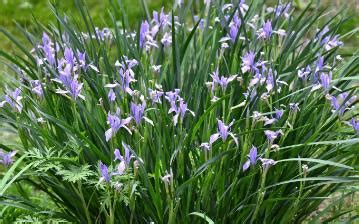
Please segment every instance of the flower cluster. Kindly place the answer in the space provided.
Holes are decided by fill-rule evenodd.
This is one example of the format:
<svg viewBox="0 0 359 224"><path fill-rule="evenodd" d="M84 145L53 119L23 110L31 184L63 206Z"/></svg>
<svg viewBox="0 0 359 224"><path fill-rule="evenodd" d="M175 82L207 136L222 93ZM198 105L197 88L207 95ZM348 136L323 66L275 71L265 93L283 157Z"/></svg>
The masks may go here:
<svg viewBox="0 0 359 224"><path fill-rule="evenodd" d="M115 149L114 154L114 161L120 161L120 162L115 170L116 171L110 172L108 166L103 163L100 160L100 167L101 177L99 181L101 182L110 183L111 177L118 175L123 175L128 168L129 168L132 157L133 158L131 154L132 149L128 145L123 142L122 143L124 153L122 156L119 149Z"/></svg>
<svg viewBox="0 0 359 224"><path fill-rule="evenodd" d="M139 46L147 51L153 48L158 48L159 44L156 39L160 30L163 34L160 39L160 43L165 47L171 46L172 41L172 37L171 28L176 25L177 21L172 21L170 15L164 13L164 9L162 8L160 14L156 11L153 12L153 17L151 21L144 20L141 24L139 36Z"/></svg>

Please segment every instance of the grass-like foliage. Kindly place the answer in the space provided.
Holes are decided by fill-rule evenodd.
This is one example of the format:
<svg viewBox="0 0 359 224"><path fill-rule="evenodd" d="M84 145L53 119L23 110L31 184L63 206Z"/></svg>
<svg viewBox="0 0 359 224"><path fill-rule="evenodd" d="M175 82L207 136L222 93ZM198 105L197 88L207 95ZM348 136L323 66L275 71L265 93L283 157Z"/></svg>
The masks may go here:
<svg viewBox="0 0 359 224"><path fill-rule="evenodd" d="M298 10L289 2L270 7L263 7L262 1L236 1L232 4L226 4L222 1L187 1L175 5L171 11L148 12L145 1L141 4L147 17L139 19L136 27L130 27L121 2L112 1L108 12L114 22L106 28L95 28L85 4L78 0L76 16L64 16L54 7L50 7L56 18L56 23L45 27L38 23L38 33L29 33L19 27L34 48L29 50L4 29L0 31L15 43L21 53L13 54L0 50L0 55L13 70L18 80L9 85L0 105L0 119L18 132L21 145L7 145L5 139L2 144L1 161L4 166L0 187L2 214L14 207L27 212L17 220L53 220L82 223L298 223L310 215L324 199L334 192L343 184L354 184L358 179L354 172L358 166L359 123L355 106L358 92L358 55L344 59L336 52L343 44L336 32L344 21L339 14L323 23L325 12L313 10L310 4L304 9ZM43 192L49 202L38 204L39 199L25 192L24 187L29 186L37 192ZM11 193L11 187L17 187L17 194Z"/></svg>

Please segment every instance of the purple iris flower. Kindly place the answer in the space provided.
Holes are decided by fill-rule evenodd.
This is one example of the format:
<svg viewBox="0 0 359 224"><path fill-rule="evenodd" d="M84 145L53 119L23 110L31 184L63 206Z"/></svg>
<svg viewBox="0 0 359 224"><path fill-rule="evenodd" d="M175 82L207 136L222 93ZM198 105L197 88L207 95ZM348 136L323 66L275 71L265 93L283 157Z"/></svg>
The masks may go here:
<svg viewBox="0 0 359 224"><path fill-rule="evenodd" d="M70 84L69 93L75 100L79 97L83 99L85 98L81 95L80 95L83 85L83 83L79 83L77 79L73 79Z"/></svg>
<svg viewBox="0 0 359 224"><path fill-rule="evenodd" d="M160 26L163 26L163 29L166 25L170 25L172 23L169 20L169 15L165 14L164 11L164 7L162 7L161 10L160 14L160 18L159 22Z"/></svg>
<svg viewBox="0 0 359 224"><path fill-rule="evenodd" d="M176 101L179 96L180 89L176 89L173 91L166 92L166 96L165 97L170 103Z"/></svg>
<svg viewBox="0 0 359 224"><path fill-rule="evenodd" d="M316 34L316 36L315 40L319 40L320 39L327 34L330 30L328 26L325 26L321 31ZM318 29L317 31L319 31Z"/></svg>
<svg viewBox="0 0 359 224"><path fill-rule="evenodd" d="M359 135L359 120L355 120L353 117L350 122L351 125L358 135Z"/></svg>
<svg viewBox="0 0 359 224"><path fill-rule="evenodd" d="M325 49L328 51L334 48L339 46L343 46L343 42L342 42L338 40L339 36L340 35L337 35L332 38L333 39L328 38L328 42L327 40L324 44Z"/></svg>
<svg viewBox="0 0 359 224"><path fill-rule="evenodd" d="M289 106L291 111L296 112L300 110L299 105L299 103L290 103Z"/></svg>
<svg viewBox="0 0 359 224"><path fill-rule="evenodd" d="M248 160L244 163L243 167L243 171L246 171L249 167L251 165L254 167L256 165L258 158L257 148L254 146L252 146L248 155Z"/></svg>
<svg viewBox="0 0 359 224"><path fill-rule="evenodd" d="M64 68L60 68L59 71L59 80L58 82L62 83L66 88L70 87L72 79L72 70L71 65L67 64Z"/></svg>
<svg viewBox="0 0 359 224"><path fill-rule="evenodd" d="M166 32L162 38L161 41L162 44L166 47L170 45L171 45L172 41L172 37L171 34Z"/></svg>
<svg viewBox="0 0 359 224"><path fill-rule="evenodd" d="M137 125L140 125L142 118L143 120L145 107L146 106L144 102L141 104L136 104L132 102L131 103L131 113L132 117L135 121Z"/></svg>
<svg viewBox="0 0 359 224"><path fill-rule="evenodd" d="M106 27L102 29L102 30L97 27L95 29L95 35L92 36L92 38L97 38L101 41L106 41L104 40L110 39L112 38L112 34L109 28Z"/></svg>
<svg viewBox="0 0 359 224"><path fill-rule="evenodd" d="M122 145L124 149L124 156L122 156L119 149L115 149L114 153L115 157L115 160L118 160L125 163L127 167L130 163L131 157L131 149L128 145L123 142L122 141Z"/></svg>
<svg viewBox="0 0 359 224"><path fill-rule="evenodd" d="M125 58L124 62L120 63L119 61L116 61L115 65L118 69L120 78L120 82L122 89L122 91L129 93L131 95L133 94L133 90L130 88L130 84L131 82L135 82L136 80L134 77L134 71L131 69L135 66L138 65L138 61L134 59L130 60L127 59L127 57L123 57Z"/></svg>
<svg viewBox="0 0 359 224"><path fill-rule="evenodd" d="M279 129L279 131L275 131L268 130L264 131L264 132L267 138L270 143L271 145L277 137L278 137L281 132Z"/></svg>
<svg viewBox="0 0 359 224"><path fill-rule="evenodd" d="M323 71L324 65L324 58L325 57L321 56L320 57L319 56L316 64L316 67L314 75L314 83L317 83L319 77L318 76L320 73L321 72Z"/></svg>
<svg viewBox="0 0 359 224"><path fill-rule="evenodd" d="M338 113L341 115L343 115L345 111L345 107L339 108L342 106L340 106L338 101L336 97L332 96L331 99L331 104L332 106L336 111L339 110Z"/></svg>
<svg viewBox="0 0 359 224"><path fill-rule="evenodd" d="M212 78L212 93L214 93L216 83L217 85L218 83L219 87L220 85L222 90L224 93L229 83L233 81L237 76L235 75L233 75L229 77L225 77L223 76L219 77L218 72L218 67L217 70L211 75L210 75Z"/></svg>
<svg viewBox="0 0 359 224"><path fill-rule="evenodd" d="M64 57L67 63L67 64L71 65L71 68L73 68L75 63L75 59L73 51L71 48L67 48L67 46L64 51Z"/></svg>
<svg viewBox="0 0 359 224"><path fill-rule="evenodd" d="M262 162L262 166L264 170L268 170L269 168L270 167L276 164L277 162L272 159L270 159L260 158L261 162Z"/></svg>
<svg viewBox="0 0 359 224"><path fill-rule="evenodd" d="M78 60L77 63L79 66L79 67L84 69L84 71L86 71L88 67L88 65L86 63L86 52L81 53L78 49L77 52L77 56Z"/></svg>
<svg viewBox="0 0 359 224"><path fill-rule="evenodd" d="M100 161L100 168L101 176L102 176L100 180L101 181L105 181L107 183L111 182L110 181L110 179L111 175L109 174L108 167Z"/></svg>
<svg viewBox="0 0 359 224"><path fill-rule="evenodd" d="M148 33L150 28L149 24L146 20L141 23L140 32L140 46L142 49L146 41L146 37Z"/></svg>
<svg viewBox="0 0 359 224"><path fill-rule="evenodd" d="M171 107L168 112L169 113L175 112L177 111L177 107L176 102L177 104L177 99L182 98L179 95L180 89L176 89L173 91L166 92L165 99L169 102Z"/></svg>
<svg viewBox="0 0 359 224"><path fill-rule="evenodd" d="M0 103L0 108L4 106L7 102L9 104L12 109L17 111L20 112L21 112L23 107L21 101L22 100L21 91L19 88L17 88L12 92L8 92L7 96L6 94L5 96L5 100L1 102Z"/></svg>
<svg viewBox="0 0 359 224"><path fill-rule="evenodd" d="M149 96L152 102L152 104L158 103L162 103L161 101L161 97L162 97L164 93L161 91L149 89L148 92L149 90Z"/></svg>
<svg viewBox="0 0 359 224"><path fill-rule="evenodd" d="M132 118L131 117L125 118L127 119L122 119L118 116L120 116L120 109L118 108L116 112L116 114L112 115L109 111L107 118L107 122L110 126L110 130L109 128L105 133L106 139L106 141L109 141L117 132L120 128L125 128L131 135L132 133L128 127L125 125L129 124Z"/></svg>
<svg viewBox="0 0 359 224"><path fill-rule="evenodd" d="M184 117L186 112L188 111L194 116L195 116L193 111L189 110L187 105L181 97L179 100L179 102L178 113L183 120Z"/></svg>
<svg viewBox="0 0 359 224"><path fill-rule="evenodd" d="M108 98L110 102L114 102L116 99L116 95L112 88L111 88L108 94Z"/></svg>
<svg viewBox="0 0 359 224"><path fill-rule="evenodd" d="M48 33L43 32L42 39L43 45L52 45L52 44L51 40L47 34Z"/></svg>
<svg viewBox="0 0 359 224"><path fill-rule="evenodd" d="M330 88L331 77L331 73L327 74L329 73L321 73L320 76L320 83L323 88L328 91Z"/></svg>
<svg viewBox="0 0 359 224"><path fill-rule="evenodd" d="M183 120L185 115L187 111L191 113L193 117L194 116L195 116L194 112L188 109L187 103L184 102L183 98L182 98L179 96L177 96L178 100L178 104L176 101L171 101L171 107L168 113L175 112L175 114L173 118L174 125L176 125L178 123L178 119L181 118Z"/></svg>
<svg viewBox="0 0 359 224"><path fill-rule="evenodd" d="M238 33L238 27L235 23L231 22L229 26L230 26L229 36L232 42L234 43L237 37Z"/></svg>
<svg viewBox="0 0 359 224"><path fill-rule="evenodd" d="M306 67L299 70L298 71L298 77L302 79L302 80L306 80L311 71L310 67L308 64Z"/></svg>
<svg viewBox="0 0 359 224"><path fill-rule="evenodd" d="M348 108L357 98L357 96L353 96L349 98L348 99L349 93L345 92L344 92L335 97L336 96L331 96L331 104L334 110L338 112L340 116L344 114L344 113Z"/></svg>
<svg viewBox="0 0 359 224"><path fill-rule="evenodd" d="M43 90L41 84L42 83L38 80L32 80L30 81L32 88L32 92L33 92L40 97L44 96L43 95Z"/></svg>
<svg viewBox="0 0 359 224"><path fill-rule="evenodd" d="M284 112L284 110L282 109L278 109L274 108L276 109L275 112L275 117L274 115L275 119L279 120L282 116Z"/></svg>
<svg viewBox="0 0 359 224"><path fill-rule="evenodd" d="M229 136L233 137L232 138L235 142L238 147L238 141L234 134L231 131L231 126L233 125L234 121L232 121L229 125L225 125L223 121L219 120L218 121L218 132L210 136L210 142L209 142L211 145L217 140L220 138L222 138L222 141L225 142L228 137Z"/></svg>
<svg viewBox="0 0 359 224"><path fill-rule="evenodd" d="M288 4L280 4L275 7L275 9L274 13L276 17L278 17L282 15L283 15L287 18L289 17L289 13L288 13L290 9L291 5L291 3L286 3Z"/></svg>
<svg viewBox="0 0 359 224"><path fill-rule="evenodd" d="M4 165L6 167L7 167L13 163L13 158L16 154L16 151L6 152L5 152L0 149L0 163Z"/></svg>
<svg viewBox="0 0 359 224"><path fill-rule="evenodd" d="M43 50L46 58L48 62L50 65L54 65L55 63L54 51L53 44L51 40L48 35L44 32L42 38L43 45L41 46L40 46Z"/></svg>
<svg viewBox="0 0 359 224"><path fill-rule="evenodd" d="M263 27L259 30L259 35L258 33L259 38L265 39L269 39L271 36L273 32L272 26L272 22L268 20L268 21L264 23Z"/></svg>
<svg viewBox="0 0 359 224"><path fill-rule="evenodd" d="M273 69L269 69L267 76L266 83L266 88L268 92L269 92L274 88L275 82L272 70Z"/></svg>
<svg viewBox="0 0 359 224"><path fill-rule="evenodd" d="M248 100L248 97L251 102L257 95L257 93L256 88L252 88L254 89L246 89L248 90L244 93L243 94L246 100Z"/></svg>
<svg viewBox="0 0 359 224"><path fill-rule="evenodd" d="M59 78L53 80L60 83L62 83L65 88L65 90L58 90L57 93L62 94L68 94L74 99L80 98L84 100L85 98L82 94L81 96L81 91L83 87L83 83L79 83L77 74L72 75L72 68L70 64L66 64L66 66L62 69L60 65L59 72Z"/></svg>
<svg viewBox="0 0 359 224"><path fill-rule="evenodd" d="M248 71L253 71L257 70L255 63L255 56L254 52L251 51L247 53L242 57L242 67L241 69L243 73L247 72Z"/></svg>

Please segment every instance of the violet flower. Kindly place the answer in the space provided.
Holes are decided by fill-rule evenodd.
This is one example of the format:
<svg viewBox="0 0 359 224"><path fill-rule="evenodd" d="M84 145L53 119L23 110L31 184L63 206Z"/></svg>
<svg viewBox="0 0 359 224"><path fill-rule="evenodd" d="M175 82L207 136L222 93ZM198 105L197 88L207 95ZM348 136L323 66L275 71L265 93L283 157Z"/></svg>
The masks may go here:
<svg viewBox="0 0 359 224"><path fill-rule="evenodd" d="M0 149L0 163L2 164L6 167L7 167L13 163L13 158L16 154L17 152L15 151L5 152Z"/></svg>
<svg viewBox="0 0 359 224"><path fill-rule="evenodd" d="M178 99L179 105L177 105L177 102L173 101L171 103L171 107L168 113L175 112L175 114L173 118L174 125L176 126L178 122L179 117L180 118L183 120L187 111L191 113L193 117L194 116L195 116L194 112L189 109L188 110L187 102L186 104L182 98L178 96Z"/></svg>
<svg viewBox="0 0 359 224"><path fill-rule="evenodd" d="M54 65L55 63L55 58L54 54L55 50L53 47L53 44L51 40L48 35L44 32L42 38L42 43L43 45L39 47L43 49L46 59L50 65Z"/></svg>
<svg viewBox="0 0 359 224"><path fill-rule="evenodd" d="M350 122L351 125L358 135L359 135L359 120L355 120L355 118L352 118Z"/></svg>
<svg viewBox="0 0 359 224"><path fill-rule="evenodd" d="M79 83L77 74L72 75L72 69L70 64L66 64L66 65L63 69L59 68L59 78L53 79L53 80L62 84L65 88L65 90L61 89L57 90L56 93L63 94L68 94L74 99L80 98L84 100L85 100L85 96L81 95L81 91L83 87L83 83Z"/></svg>
<svg viewBox="0 0 359 224"><path fill-rule="evenodd" d="M238 34L238 27L236 23L232 22L231 22L229 26L230 28L229 32L229 36L233 44L235 42Z"/></svg>
<svg viewBox="0 0 359 224"><path fill-rule="evenodd" d="M282 15L284 15L287 19L289 16L289 12L291 5L291 3L287 3L285 4L280 4L275 7L274 13L276 17L278 17Z"/></svg>
<svg viewBox="0 0 359 224"><path fill-rule="evenodd" d="M131 149L128 145L123 142L122 141L122 145L124 149L124 156L122 156L119 150L120 149L115 149L114 153L115 157L115 160L118 160L125 163L127 167L128 166L129 166L131 158Z"/></svg>
<svg viewBox="0 0 359 224"><path fill-rule="evenodd" d="M273 69L269 69L267 76L266 83L266 88L269 93L274 87L275 83L272 70Z"/></svg>
<svg viewBox="0 0 359 224"><path fill-rule="evenodd" d="M272 22L268 20L268 21L264 23L262 28L258 31L258 37L264 39L269 39L271 36L273 32L272 26Z"/></svg>
<svg viewBox="0 0 359 224"><path fill-rule="evenodd" d="M214 93L215 86L216 84L220 85L222 90L224 93L229 83L233 81L237 76L238 75L233 75L229 77L225 77L223 76L219 77L218 72L218 67L217 70L211 75L210 75L212 78L212 93Z"/></svg>
<svg viewBox="0 0 359 224"><path fill-rule="evenodd" d="M211 145L220 138L221 138L224 143L228 137L229 136L233 137L232 138L238 147L238 141L234 134L231 131L231 126L233 125L234 121L232 121L229 125L225 125L224 122L218 119L218 132L210 136L210 142L209 140L210 145Z"/></svg>
<svg viewBox="0 0 359 224"><path fill-rule="evenodd" d="M253 71L257 70L255 63L255 56L254 52L251 51L247 53L242 57L242 64L241 71L244 73L248 71Z"/></svg>
<svg viewBox="0 0 359 224"><path fill-rule="evenodd" d="M32 88L32 92L33 92L40 97L44 96L43 95L43 89L40 81L38 80L32 80L30 81Z"/></svg>
<svg viewBox="0 0 359 224"><path fill-rule="evenodd" d="M120 109L118 108L116 112L116 114L112 115L110 112L108 113L107 122L110 126L110 127L105 133L107 143L116 133L117 133L120 128L125 128L131 135L132 133L128 127L125 125L129 124L132 118L130 117L123 119L120 118Z"/></svg>
<svg viewBox="0 0 359 224"><path fill-rule="evenodd" d="M263 169L266 171L272 166L276 164L277 162L272 159L270 159L260 158L260 161L261 159Z"/></svg>
<svg viewBox="0 0 359 224"><path fill-rule="evenodd" d="M311 71L311 69L309 65L306 66L306 67L299 70L298 71L298 77L303 80L306 80Z"/></svg>
<svg viewBox="0 0 359 224"><path fill-rule="evenodd" d="M327 73L321 73L320 76L320 83L323 88L328 91L330 88L331 76L332 76L330 72L329 74Z"/></svg>
<svg viewBox="0 0 359 224"><path fill-rule="evenodd" d="M122 88L122 92L123 91L130 94L131 95L133 94L133 90L130 88L130 84L131 82L135 82L136 80L134 77L134 71L131 69L138 64L137 60L133 59L132 60L128 60L127 57L123 57L125 58L124 62L120 63L119 61L116 61L115 65L118 69L120 78L120 84Z"/></svg>
<svg viewBox="0 0 359 224"><path fill-rule="evenodd" d="M289 103L290 110L293 112L296 112L300 110L299 105L299 103Z"/></svg>
<svg viewBox="0 0 359 224"><path fill-rule="evenodd" d="M77 63L80 68L83 68L84 71L86 71L89 65L86 64L86 52L81 53L78 49L77 52L77 59L78 57Z"/></svg>
<svg viewBox="0 0 359 224"><path fill-rule="evenodd" d="M144 116L145 103L144 102L141 104L136 104L132 102L131 103L131 113L132 117L135 121L137 125L139 125Z"/></svg>
<svg viewBox="0 0 359 224"><path fill-rule="evenodd" d="M338 40L339 36L340 35L337 35L335 36L331 39L328 37L327 41L324 41L324 46L325 50L329 51L330 50L336 47L338 47L343 46L343 42L342 42Z"/></svg>
<svg viewBox="0 0 359 224"><path fill-rule="evenodd" d="M71 65L68 64L63 67L64 68L59 68L59 77L58 79L54 79L54 81L61 83L66 87L69 87L71 85L72 77L72 70Z"/></svg>
<svg viewBox="0 0 359 224"><path fill-rule="evenodd" d="M108 98L110 102L114 102L116 99L116 95L112 88L111 88L108 94Z"/></svg>
<svg viewBox="0 0 359 224"><path fill-rule="evenodd" d="M252 146L248 155L248 159L243 165L243 171L246 171L249 167L251 165L254 167L256 164L258 159L257 148L254 146Z"/></svg>
<svg viewBox="0 0 359 224"><path fill-rule="evenodd" d="M175 91L172 91L166 92L166 97L165 95L166 100L170 103L170 108L168 112L169 113L175 112L175 114L173 118L174 125L178 124L178 120L179 118L183 119L187 111L191 113L194 117L195 116L194 112L188 109L187 105L184 101L179 95L180 90L179 89L175 89Z"/></svg>
<svg viewBox="0 0 359 224"><path fill-rule="evenodd" d="M270 144L272 144L274 141L282 132L281 130L277 131L265 130L267 131L264 131L265 134Z"/></svg>
<svg viewBox="0 0 359 224"><path fill-rule="evenodd" d="M105 181L107 183L111 182L110 181L110 179L111 175L109 174L108 167L100 161L100 169L101 175L100 182Z"/></svg>
<svg viewBox="0 0 359 224"><path fill-rule="evenodd" d="M72 98L76 100L79 96L81 99L85 99L83 95L80 94L83 86L83 83L79 83L77 79L73 79L71 82L70 87L68 91L69 93L72 97Z"/></svg>
<svg viewBox="0 0 359 224"><path fill-rule="evenodd" d="M331 103L332 107L334 110L333 112L338 111L338 112L341 117L348 108L357 98L355 95L349 98L348 99L349 93L345 92L343 92L336 97L334 96L330 96Z"/></svg>
<svg viewBox="0 0 359 224"><path fill-rule="evenodd" d="M326 24L325 28L324 26L320 32L317 32L315 40L319 40L320 39L327 34L330 30L328 26ZM319 30L320 29L316 30L319 31Z"/></svg>
<svg viewBox="0 0 359 224"><path fill-rule="evenodd" d="M316 64L316 68L314 74L314 83L317 83L319 77L318 76L320 73L321 72L323 71L324 65L324 58L323 56L319 56L317 61Z"/></svg>
<svg viewBox="0 0 359 224"><path fill-rule="evenodd" d="M64 51L64 57L67 63L68 64L72 67L70 68L73 68L75 64L75 59L73 51L71 48L66 47Z"/></svg>
<svg viewBox="0 0 359 224"><path fill-rule="evenodd" d="M166 32L162 38L161 41L162 44L166 47L170 45L171 45L172 41L172 37L171 34Z"/></svg>
<svg viewBox="0 0 359 224"><path fill-rule="evenodd" d="M245 93L243 93L243 94L246 100L250 99L248 100L252 101L257 95L257 93L256 88L249 89L249 87Z"/></svg>
<svg viewBox="0 0 359 224"><path fill-rule="evenodd" d="M9 104L12 109L17 111L20 112L21 112L23 107L21 101L22 100L21 91L19 88L17 88L12 92L7 92L9 93L5 95L5 100L1 102L0 103L0 108L4 106L7 102Z"/></svg>
<svg viewBox="0 0 359 224"><path fill-rule="evenodd" d="M161 104L162 103L161 101L161 97L162 97L164 93L162 91L149 89L148 92L149 90L149 98L151 99L152 103L152 104L159 103Z"/></svg>
<svg viewBox="0 0 359 224"><path fill-rule="evenodd" d="M150 27L149 22L148 24L147 20L146 20L141 23L140 32L140 40L139 38L140 44L140 48L144 48L143 47L146 41L146 37L149 31Z"/></svg>
<svg viewBox="0 0 359 224"><path fill-rule="evenodd" d="M274 117L278 120L283 116L284 110L282 109L276 109L275 107L275 113Z"/></svg>

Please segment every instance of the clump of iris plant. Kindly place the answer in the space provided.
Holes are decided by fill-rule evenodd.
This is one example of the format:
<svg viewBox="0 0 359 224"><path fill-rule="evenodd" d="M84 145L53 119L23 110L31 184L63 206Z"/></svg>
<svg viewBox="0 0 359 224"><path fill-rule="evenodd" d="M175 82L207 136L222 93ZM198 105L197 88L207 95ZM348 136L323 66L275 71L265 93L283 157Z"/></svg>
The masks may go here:
<svg viewBox="0 0 359 224"><path fill-rule="evenodd" d="M0 162L5 168L0 170L3 178L0 190L6 208L13 206L27 209L26 217L46 222L97 223L198 223L202 220L218 223L299 223L307 219L323 200L344 184L351 187L357 179L353 168L358 162L357 155L359 127L357 75L358 55L354 54L351 58L340 55L344 34L337 32L345 19L321 13L310 6L302 9L293 1L265 6L263 2L246 0L221 2L209 0L201 1L176 1L172 8L164 7L151 13L143 0L143 17L129 21L121 1L111 1L107 26L94 23L82 1L77 0L78 11L63 17L59 10L52 8L56 17L55 25L39 25L36 29L44 32L34 34L26 33L28 44L14 42L21 52L14 55L0 49L0 55L18 79L6 84L5 92L0 99L0 117L1 125L18 133L20 144L13 144L5 138L1 142ZM40 196L27 197L22 184L34 186ZM38 203L45 194L50 203ZM0 29L10 40L15 40L8 32ZM331 19L321 27L326 16ZM16 184L18 191L8 191ZM25 49L30 43L34 46L32 50Z"/></svg>

